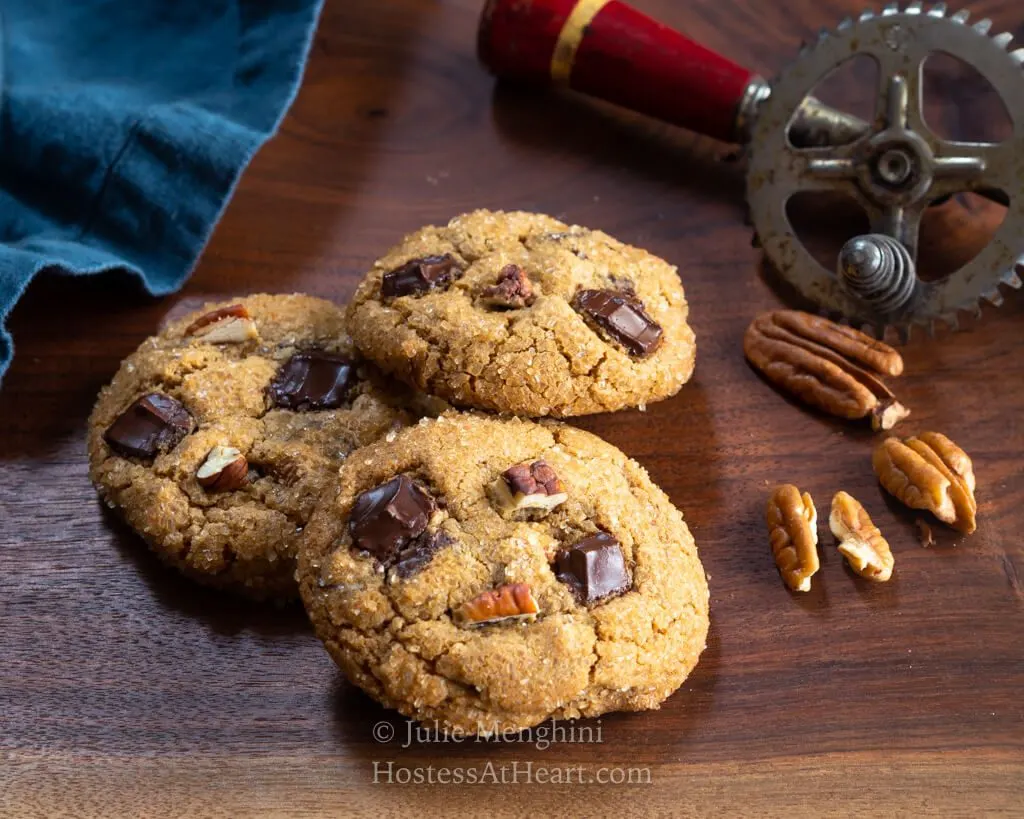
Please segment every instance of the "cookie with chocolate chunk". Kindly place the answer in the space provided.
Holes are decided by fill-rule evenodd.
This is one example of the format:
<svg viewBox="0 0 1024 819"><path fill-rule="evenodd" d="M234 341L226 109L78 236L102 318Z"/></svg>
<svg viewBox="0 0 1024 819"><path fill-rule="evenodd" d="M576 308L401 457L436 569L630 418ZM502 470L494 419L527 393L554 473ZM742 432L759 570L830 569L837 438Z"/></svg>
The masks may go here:
<svg viewBox="0 0 1024 819"><path fill-rule="evenodd" d="M299 541L298 576L302 598L319 637L350 680L382 703L416 719L476 733L523 729L549 719L594 716L610 711L654 709L686 680L704 647L708 628L708 587L695 545L680 513L638 464L594 435L563 424L453 412L420 423L360 450L342 465L333 493L326 493Z"/></svg>
<svg viewBox="0 0 1024 819"><path fill-rule="evenodd" d="M129 522L161 558L197 580L255 597L294 597L295 542L324 487L329 485L349 452L405 425L412 417L403 407L407 391L387 379L360 356L346 333L343 311L327 301L300 295L254 295L227 304L211 305L170 324L126 359L110 385L101 392L89 423L90 474L102 498Z"/></svg>
<svg viewBox="0 0 1024 819"><path fill-rule="evenodd" d="M407 384L461 406L534 417L565 417L633 407L673 396L693 373L696 337L687 322L687 302L675 268L643 250L622 243L599 231L569 226L550 217L532 213L479 211L455 218L445 227L426 227L405 238L376 263L359 288L348 310L350 332L365 355Z"/></svg>

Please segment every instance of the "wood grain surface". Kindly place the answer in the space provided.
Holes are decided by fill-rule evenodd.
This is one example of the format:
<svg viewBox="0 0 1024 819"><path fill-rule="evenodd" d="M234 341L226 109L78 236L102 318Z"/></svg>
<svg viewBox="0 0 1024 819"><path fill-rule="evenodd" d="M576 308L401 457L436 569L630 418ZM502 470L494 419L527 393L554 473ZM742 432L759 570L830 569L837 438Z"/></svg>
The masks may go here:
<svg viewBox="0 0 1024 819"><path fill-rule="evenodd" d="M11 321L18 353L0 394L0 812L5 816L126 816L506 815L1022 814L1024 768L1024 297L1014 296L960 333L911 343L897 393L914 412L904 431L943 430L975 457L980 529L966 540L936 525L937 546L919 546L913 516L886 499L870 473L871 432L804 411L776 394L743 360L740 339L753 314L780 304L749 245L739 165L715 161L725 146L567 96L497 87L476 65L473 44L479 0L330 0L325 11L302 92L280 135L258 156L185 291L164 301L148 298L126 277L72 280L45 277L33 286ZM344 302L373 258L407 231L479 207L539 209L646 247L679 266L699 341L697 375L677 397L647 409L579 421L641 462L687 516L710 578L713 622L708 647L693 677L659 711L583 722L600 732L600 742L417 743L403 749L406 722L348 686L313 636L299 608L259 607L197 588L159 565L134 535L100 506L88 481L84 445L86 418L97 391L167 313L247 291L304 291ZM813 592L799 597L785 590L770 559L761 515L767 488L780 480L797 483L824 507L840 487L862 499L892 543L897 568L892 582L872 586L850 574L827 536ZM794 0L776 5L745 0L647 0L637 5L769 76L794 55L801 39L866 5L852 0ZM432 765L478 771L482 785L400 784L403 772ZM633 784L527 783L529 769L582 766L584 777L650 778ZM1019 34L1024 17L1014 0L987 0L974 8ZM944 86L977 118L974 85L950 80ZM381 721L397 732L390 743L374 740Z"/></svg>

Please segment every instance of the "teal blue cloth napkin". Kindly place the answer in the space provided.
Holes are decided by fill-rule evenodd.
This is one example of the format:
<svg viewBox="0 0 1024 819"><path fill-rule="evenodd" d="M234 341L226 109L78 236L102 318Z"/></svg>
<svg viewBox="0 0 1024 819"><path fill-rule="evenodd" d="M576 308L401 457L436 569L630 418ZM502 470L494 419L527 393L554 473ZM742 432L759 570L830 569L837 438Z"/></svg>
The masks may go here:
<svg viewBox="0 0 1024 819"><path fill-rule="evenodd" d="M0 379L10 362L14 344L3 323L33 277L43 269L83 276L113 270L130 271L154 296L173 292L186 280L246 165L276 128L297 92L323 0L4 0L0 5Z"/></svg>

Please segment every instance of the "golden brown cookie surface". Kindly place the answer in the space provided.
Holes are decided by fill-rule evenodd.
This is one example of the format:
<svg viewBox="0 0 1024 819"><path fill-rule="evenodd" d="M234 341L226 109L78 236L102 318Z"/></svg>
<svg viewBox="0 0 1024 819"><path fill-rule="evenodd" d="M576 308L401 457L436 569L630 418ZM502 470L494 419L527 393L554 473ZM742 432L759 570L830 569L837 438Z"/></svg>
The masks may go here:
<svg viewBox="0 0 1024 819"><path fill-rule="evenodd" d="M257 597L293 597L295 542L319 495L349 452L406 423L410 418L400 406L404 391L374 377L346 335L343 312L328 301L300 295L256 295L208 307L170 324L126 359L110 385L101 392L90 420L89 442L90 476L104 500L121 513L161 558L197 580Z"/></svg>
<svg viewBox="0 0 1024 819"><path fill-rule="evenodd" d="M687 323L688 306L675 269L664 261L598 231L569 226L550 217L533 213L477 211L454 219L445 227L427 227L407 237L376 263L356 293L348 312L353 339L368 357L410 385L459 405L534 417L561 417L617 410L663 399L676 393L693 373L696 337Z"/></svg>
<svg viewBox="0 0 1024 819"><path fill-rule="evenodd" d="M471 733L524 728L548 719L599 715L608 711L654 709L686 679L704 647L708 626L708 588L696 547L680 513L640 466L594 435L560 424L453 413L415 425L359 451L342 467L335 497L327 493L302 535L299 551L300 592L319 636L350 679L384 704L422 721L438 721Z"/></svg>

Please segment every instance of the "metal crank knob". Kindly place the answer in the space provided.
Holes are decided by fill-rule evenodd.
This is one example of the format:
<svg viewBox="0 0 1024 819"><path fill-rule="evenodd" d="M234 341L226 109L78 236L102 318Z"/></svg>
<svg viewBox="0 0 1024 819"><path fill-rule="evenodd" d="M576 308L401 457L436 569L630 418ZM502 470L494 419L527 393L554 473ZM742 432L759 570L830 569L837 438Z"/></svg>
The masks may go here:
<svg viewBox="0 0 1024 819"><path fill-rule="evenodd" d="M884 234L868 234L851 238L840 251L837 268L837 274L847 292L859 299L879 314L892 315L899 313L913 299L917 280L914 260L908 249L900 242Z"/></svg>

